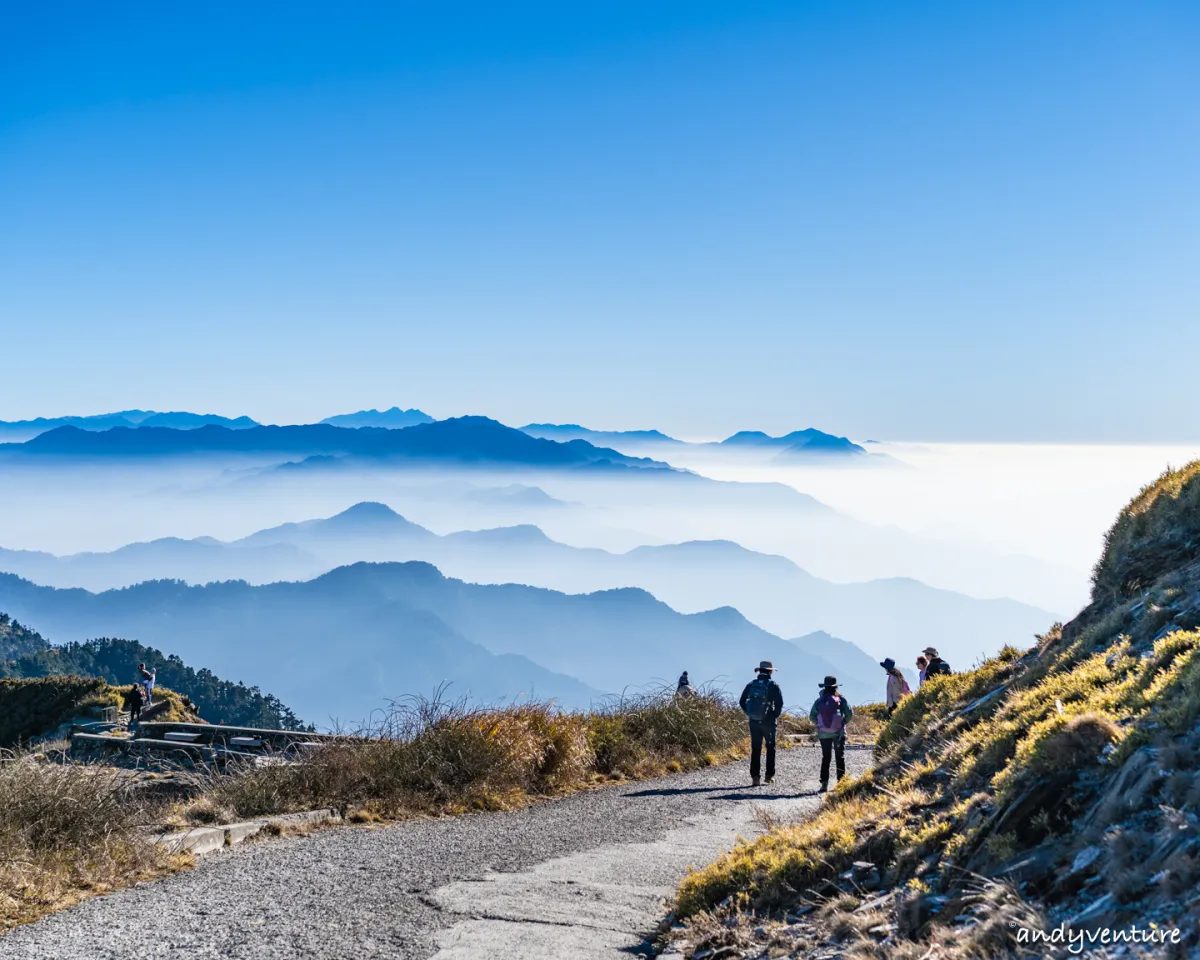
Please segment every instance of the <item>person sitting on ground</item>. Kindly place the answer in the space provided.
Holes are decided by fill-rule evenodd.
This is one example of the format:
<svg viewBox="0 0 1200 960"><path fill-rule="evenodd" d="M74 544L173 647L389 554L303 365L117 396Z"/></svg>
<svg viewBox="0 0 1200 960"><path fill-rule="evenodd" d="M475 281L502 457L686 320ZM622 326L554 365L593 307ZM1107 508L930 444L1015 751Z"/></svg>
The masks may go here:
<svg viewBox="0 0 1200 960"><path fill-rule="evenodd" d="M853 719L853 711L845 697L838 693L838 682L835 676L826 676L821 684L822 691L810 710L810 720L816 725L818 739L822 752L820 779L820 792L828 791L831 759L836 758L836 771L839 782L845 774L844 750L846 741L846 725Z"/></svg>
<svg viewBox="0 0 1200 960"><path fill-rule="evenodd" d="M696 692L690 683L688 671L684 670L679 678L676 690L676 696L690 696Z"/></svg>
<svg viewBox="0 0 1200 960"><path fill-rule="evenodd" d="M936 648L931 646L922 651L929 658L925 674L926 679L941 675L950 675L952 671L946 662L941 659Z"/></svg>
<svg viewBox="0 0 1200 960"><path fill-rule="evenodd" d="M896 666L894 659L889 657L880 663L887 673L886 700L887 715L890 717L903 697L909 695L911 691L903 674Z"/></svg>
<svg viewBox="0 0 1200 960"><path fill-rule="evenodd" d="M776 754L776 723L783 710L783 699L780 687L772 678L773 664L769 661L761 661L756 669L757 677L744 688L739 703L748 720L751 740L750 772L753 787L760 785L761 759L762 747L766 745L766 783L774 782Z"/></svg>
<svg viewBox="0 0 1200 960"><path fill-rule="evenodd" d="M927 669L928 660L924 655L920 655L916 660L916 664L918 668L918 685L921 686L925 682Z"/></svg>
<svg viewBox="0 0 1200 960"><path fill-rule="evenodd" d="M124 698L130 714L130 725L137 724L140 720L141 709L143 702L143 691L140 684L135 683L130 688Z"/></svg>

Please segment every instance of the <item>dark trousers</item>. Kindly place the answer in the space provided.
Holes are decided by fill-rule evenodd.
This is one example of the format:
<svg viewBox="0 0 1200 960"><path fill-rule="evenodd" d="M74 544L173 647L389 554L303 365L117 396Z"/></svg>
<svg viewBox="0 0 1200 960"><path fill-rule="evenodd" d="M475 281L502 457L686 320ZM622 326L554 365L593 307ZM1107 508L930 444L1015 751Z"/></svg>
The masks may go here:
<svg viewBox="0 0 1200 960"><path fill-rule="evenodd" d="M130 704L130 723L135 723L140 721L141 703L135 702Z"/></svg>
<svg viewBox="0 0 1200 960"><path fill-rule="evenodd" d="M774 778L775 772L776 746L776 726L773 722L769 723L750 721L751 751L750 771L752 778L758 778L760 774L760 768L762 749L765 742L766 750L766 778Z"/></svg>
<svg viewBox="0 0 1200 960"><path fill-rule="evenodd" d="M828 784L830 774L831 758L836 757L836 771L839 781L845 774L845 759L844 755L845 739L844 734L834 738L823 738L819 740L822 753L820 779L823 784Z"/></svg>

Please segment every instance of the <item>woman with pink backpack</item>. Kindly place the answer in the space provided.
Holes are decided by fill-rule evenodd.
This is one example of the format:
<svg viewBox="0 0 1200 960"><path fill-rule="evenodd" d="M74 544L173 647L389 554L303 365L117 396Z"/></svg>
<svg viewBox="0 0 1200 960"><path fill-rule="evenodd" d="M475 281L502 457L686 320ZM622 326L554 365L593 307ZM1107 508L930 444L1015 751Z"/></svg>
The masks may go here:
<svg viewBox="0 0 1200 960"><path fill-rule="evenodd" d="M846 725L853 719L853 711L846 698L837 692L838 683L836 677L826 676L821 685L823 691L814 703L810 713L810 719L816 726L818 739L822 752L820 779L820 792L827 792L830 772L831 759L836 759L836 773L839 781L845 774L845 762L844 751L846 740Z"/></svg>

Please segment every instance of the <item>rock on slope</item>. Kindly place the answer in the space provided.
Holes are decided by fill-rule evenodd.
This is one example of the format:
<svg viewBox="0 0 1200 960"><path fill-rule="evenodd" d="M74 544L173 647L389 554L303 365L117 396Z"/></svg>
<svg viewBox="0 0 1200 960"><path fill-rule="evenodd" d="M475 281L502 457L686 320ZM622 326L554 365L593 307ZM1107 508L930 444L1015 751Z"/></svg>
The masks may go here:
<svg viewBox="0 0 1200 960"><path fill-rule="evenodd" d="M1200 770L1200 467L1200 462L1162 476L1125 508L1112 529L1095 572L1092 602L1074 621L1050 629L1028 653L1011 649L974 671L928 683L898 711L881 737L873 772L841 785L814 820L774 831L687 878L679 893L679 913L692 919L678 935L680 953L730 946L725 956L756 955L773 940L772 956L939 957L1048 956L1053 948L1039 941L1039 930L1064 949L1072 942L1094 950L1123 930L1122 956L1196 956L1200 945ZM791 924L762 924L762 914L779 920L791 913Z"/></svg>

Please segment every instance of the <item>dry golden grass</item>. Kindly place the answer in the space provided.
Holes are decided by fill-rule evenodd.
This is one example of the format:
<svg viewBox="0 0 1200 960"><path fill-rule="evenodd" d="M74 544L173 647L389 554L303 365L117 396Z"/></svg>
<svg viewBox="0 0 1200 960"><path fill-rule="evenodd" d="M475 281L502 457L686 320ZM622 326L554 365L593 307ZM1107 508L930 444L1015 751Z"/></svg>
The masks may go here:
<svg viewBox="0 0 1200 960"><path fill-rule="evenodd" d="M0 932L96 894L187 866L190 858L169 855L140 837L135 826L142 821L146 811L128 792L127 781L111 769L49 762L35 755L6 753L0 759Z"/></svg>
<svg viewBox="0 0 1200 960"><path fill-rule="evenodd" d="M188 822L218 822L329 806L387 818L515 807L538 797L553 796L606 782L647 777L720 763L741 755L746 735L745 719L736 705L721 694L704 690L694 697L676 698L666 691L632 699L617 700L589 714L562 713L549 704L525 703L498 709L469 708L462 702L415 698L398 703L365 738L347 738L313 752L301 763L241 767L207 777L202 795L176 814Z"/></svg>
<svg viewBox="0 0 1200 960"><path fill-rule="evenodd" d="M840 784L810 822L777 828L686 878L677 895L678 915L693 919L682 936L714 947L717 928L765 927L751 946L765 950L771 943L771 920L800 903L827 900L830 904L801 923L812 929L792 942L827 948L834 942L846 957L1025 957L1012 940L1012 923L1036 928L1043 920L1040 909L1008 884L978 879L1036 852L1066 873L1078 849L1098 842L1104 849L1103 883L1118 903L1159 910L1185 928L1198 910L1181 906L1180 897L1200 882L1200 858L1188 844L1200 791L1200 470L1199 463L1166 475L1141 493L1117 521L1097 570L1093 604L1069 625L1052 627L1028 655L1009 648L974 671L931 680L903 703L879 735L874 770ZM891 901L892 923L880 923L876 910L837 906L855 884L839 875L853 861L870 861ZM936 918L920 904L940 894ZM735 902L748 917L728 913ZM1136 756L1138 764L1125 771L1121 765Z"/></svg>

